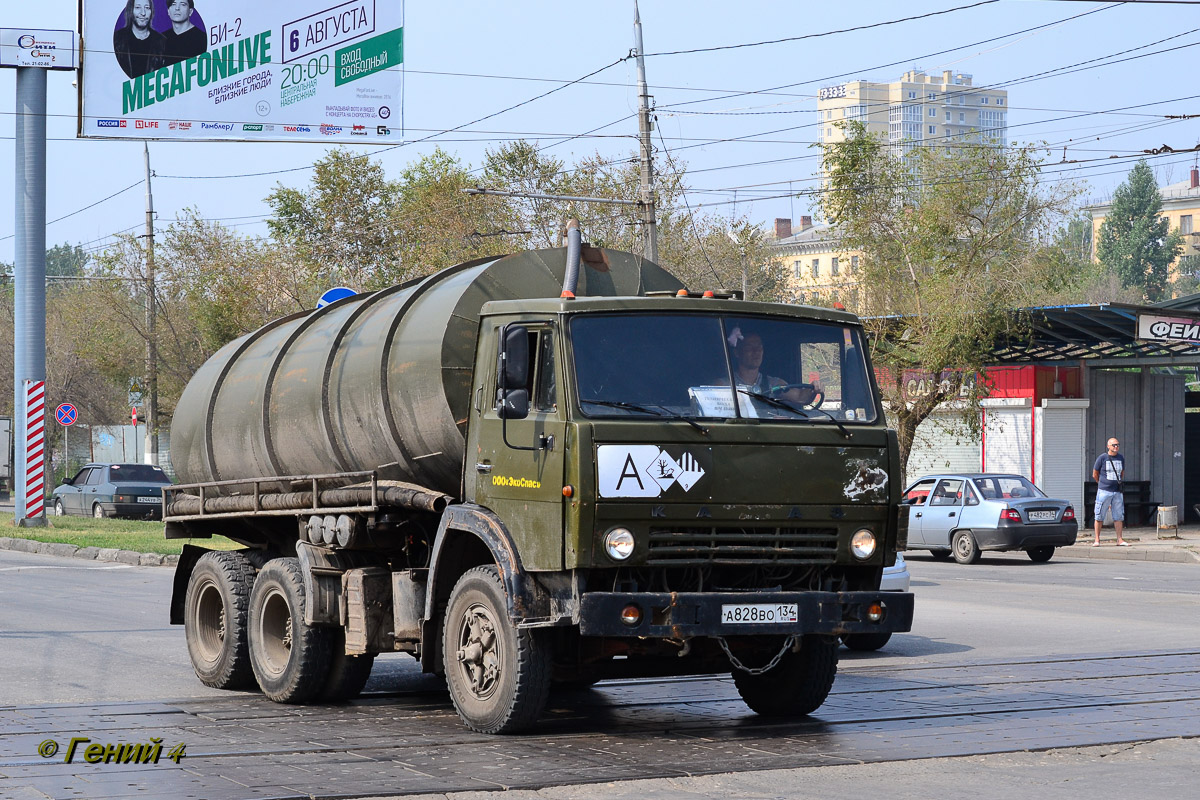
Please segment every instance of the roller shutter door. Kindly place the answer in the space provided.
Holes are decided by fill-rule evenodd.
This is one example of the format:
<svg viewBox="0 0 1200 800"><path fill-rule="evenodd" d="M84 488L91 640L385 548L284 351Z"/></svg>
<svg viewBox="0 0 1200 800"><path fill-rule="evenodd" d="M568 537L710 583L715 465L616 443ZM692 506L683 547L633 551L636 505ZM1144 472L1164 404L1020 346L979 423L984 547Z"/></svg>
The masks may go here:
<svg viewBox="0 0 1200 800"><path fill-rule="evenodd" d="M984 472L1018 474L1031 479L1033 432L1031 407L989 407L985 409Z"/></svg>
<svg viewBox="0 0 1200 800"><path fill-rule="evenodd" d="M963 429L960 414L956 412L934 412L921 423L917 428L907 467L907 477L909 482L927 474L936 473L979 472L981 460L981 443L977 436L972 436Z"/></svg>

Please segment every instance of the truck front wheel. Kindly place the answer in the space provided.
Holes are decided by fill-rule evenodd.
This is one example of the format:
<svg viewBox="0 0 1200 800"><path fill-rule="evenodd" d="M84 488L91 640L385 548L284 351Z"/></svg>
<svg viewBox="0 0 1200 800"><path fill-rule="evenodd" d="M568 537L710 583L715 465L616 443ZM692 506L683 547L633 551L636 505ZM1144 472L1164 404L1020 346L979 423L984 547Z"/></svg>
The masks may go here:
<svg viewBox="0 0 1200 800"><path fill-rule="evenodd" d="M271 700L282 703L302 703L314 697L323 689L329 672L331 656L331 631L305 624L305 597L301 569L297 558L278 558L268 562L258 574L251 595L249 619L249 652L254 674L265 695Z"/></svg>
<svg viewBox="0 0 1200 800"><path fill-rule="evenodd" d="M552 652L548 642L538 632L515 629L508 617L505 591L495 566L481 566L465 572L452 591L444 622L443 658L447 684L457 712L467 726L479 732L491 734L517 732L533 724L540 715L547 701L551 680Z"/></svg>
<svg viewBox="0 0 1200 800"><path fill-rule="evenodd" d="M254 676L250 664L247 640L248 609L255 572L249 560L240 552L214 552L205 553L197 562L189 578L185 599L184 614L185 633L190 660L198 677L205 685L220 689L248 689L254 687Z"/></svg>
<svg viewBox="0 0 1200 800"><path fill-rule="evenodd" d="M831 690L837 669L839 638L831 636L806 635L802 637L800 651L787 653L774 668L762 674L754 675L736 668L732 674L739 693L748 706L759 715L779 717L808 715L821 706Z"/></svg>

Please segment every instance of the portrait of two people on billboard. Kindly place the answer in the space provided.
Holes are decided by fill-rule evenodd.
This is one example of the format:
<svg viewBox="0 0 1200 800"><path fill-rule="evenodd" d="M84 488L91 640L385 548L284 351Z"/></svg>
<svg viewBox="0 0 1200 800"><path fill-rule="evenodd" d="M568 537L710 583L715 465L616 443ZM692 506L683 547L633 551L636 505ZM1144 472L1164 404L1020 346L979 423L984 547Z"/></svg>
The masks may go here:
<svg viewBox="0 0 1200 800"><path fill-rule="evenodd" d="M201 54L207 50L207 34L193 0L126 0L123 11L117 21L113 39L114 54L123 71L131 79Z"/></svg>

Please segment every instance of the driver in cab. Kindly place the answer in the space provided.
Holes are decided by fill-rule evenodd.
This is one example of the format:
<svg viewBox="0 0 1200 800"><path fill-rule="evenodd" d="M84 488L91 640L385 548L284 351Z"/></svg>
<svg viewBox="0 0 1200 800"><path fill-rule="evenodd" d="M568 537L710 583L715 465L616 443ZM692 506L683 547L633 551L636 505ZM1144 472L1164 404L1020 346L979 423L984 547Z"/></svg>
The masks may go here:
<svg viewBox="0 0 1200 800"><path fill-rule="evenodd" d="M797 403L804 407L814 402L819 390L811 385L789 385L783 379L765 374L761 369L764 356L764 346L760 335L752 332L742 336L740 329L736 329L730 339L737 338L733 351L736 363L734 374L734 378L739 389Z"/></svg>

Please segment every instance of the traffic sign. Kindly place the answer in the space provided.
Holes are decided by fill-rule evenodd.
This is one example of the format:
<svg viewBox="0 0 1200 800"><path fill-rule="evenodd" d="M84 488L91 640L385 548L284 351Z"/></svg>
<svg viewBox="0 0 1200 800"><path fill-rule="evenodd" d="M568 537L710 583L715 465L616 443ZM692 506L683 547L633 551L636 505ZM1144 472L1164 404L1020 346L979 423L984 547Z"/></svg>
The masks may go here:
<svg viewBox="0 0 1200 800"><path fill-rule="evenodd" d="M132 407L131 412L132 424L136 427L138 423L138 412L136 407Z"/></svg>
<svg viewBox="0 0 1200 800"><path fill-rule="evenodd" d="M76 407L69 403L63 403L56 407L55 413L56 419L61 425L68 426L72 425L77 421L78 415Z"/></svg>
<svg viewBox="0 0 1200 800"><path fill-rule="evenodd" d="M335 302L358 294L351 288L338 286L330 289L323 293L319 299L317 304L317 308L322 308Z"/></svg>

